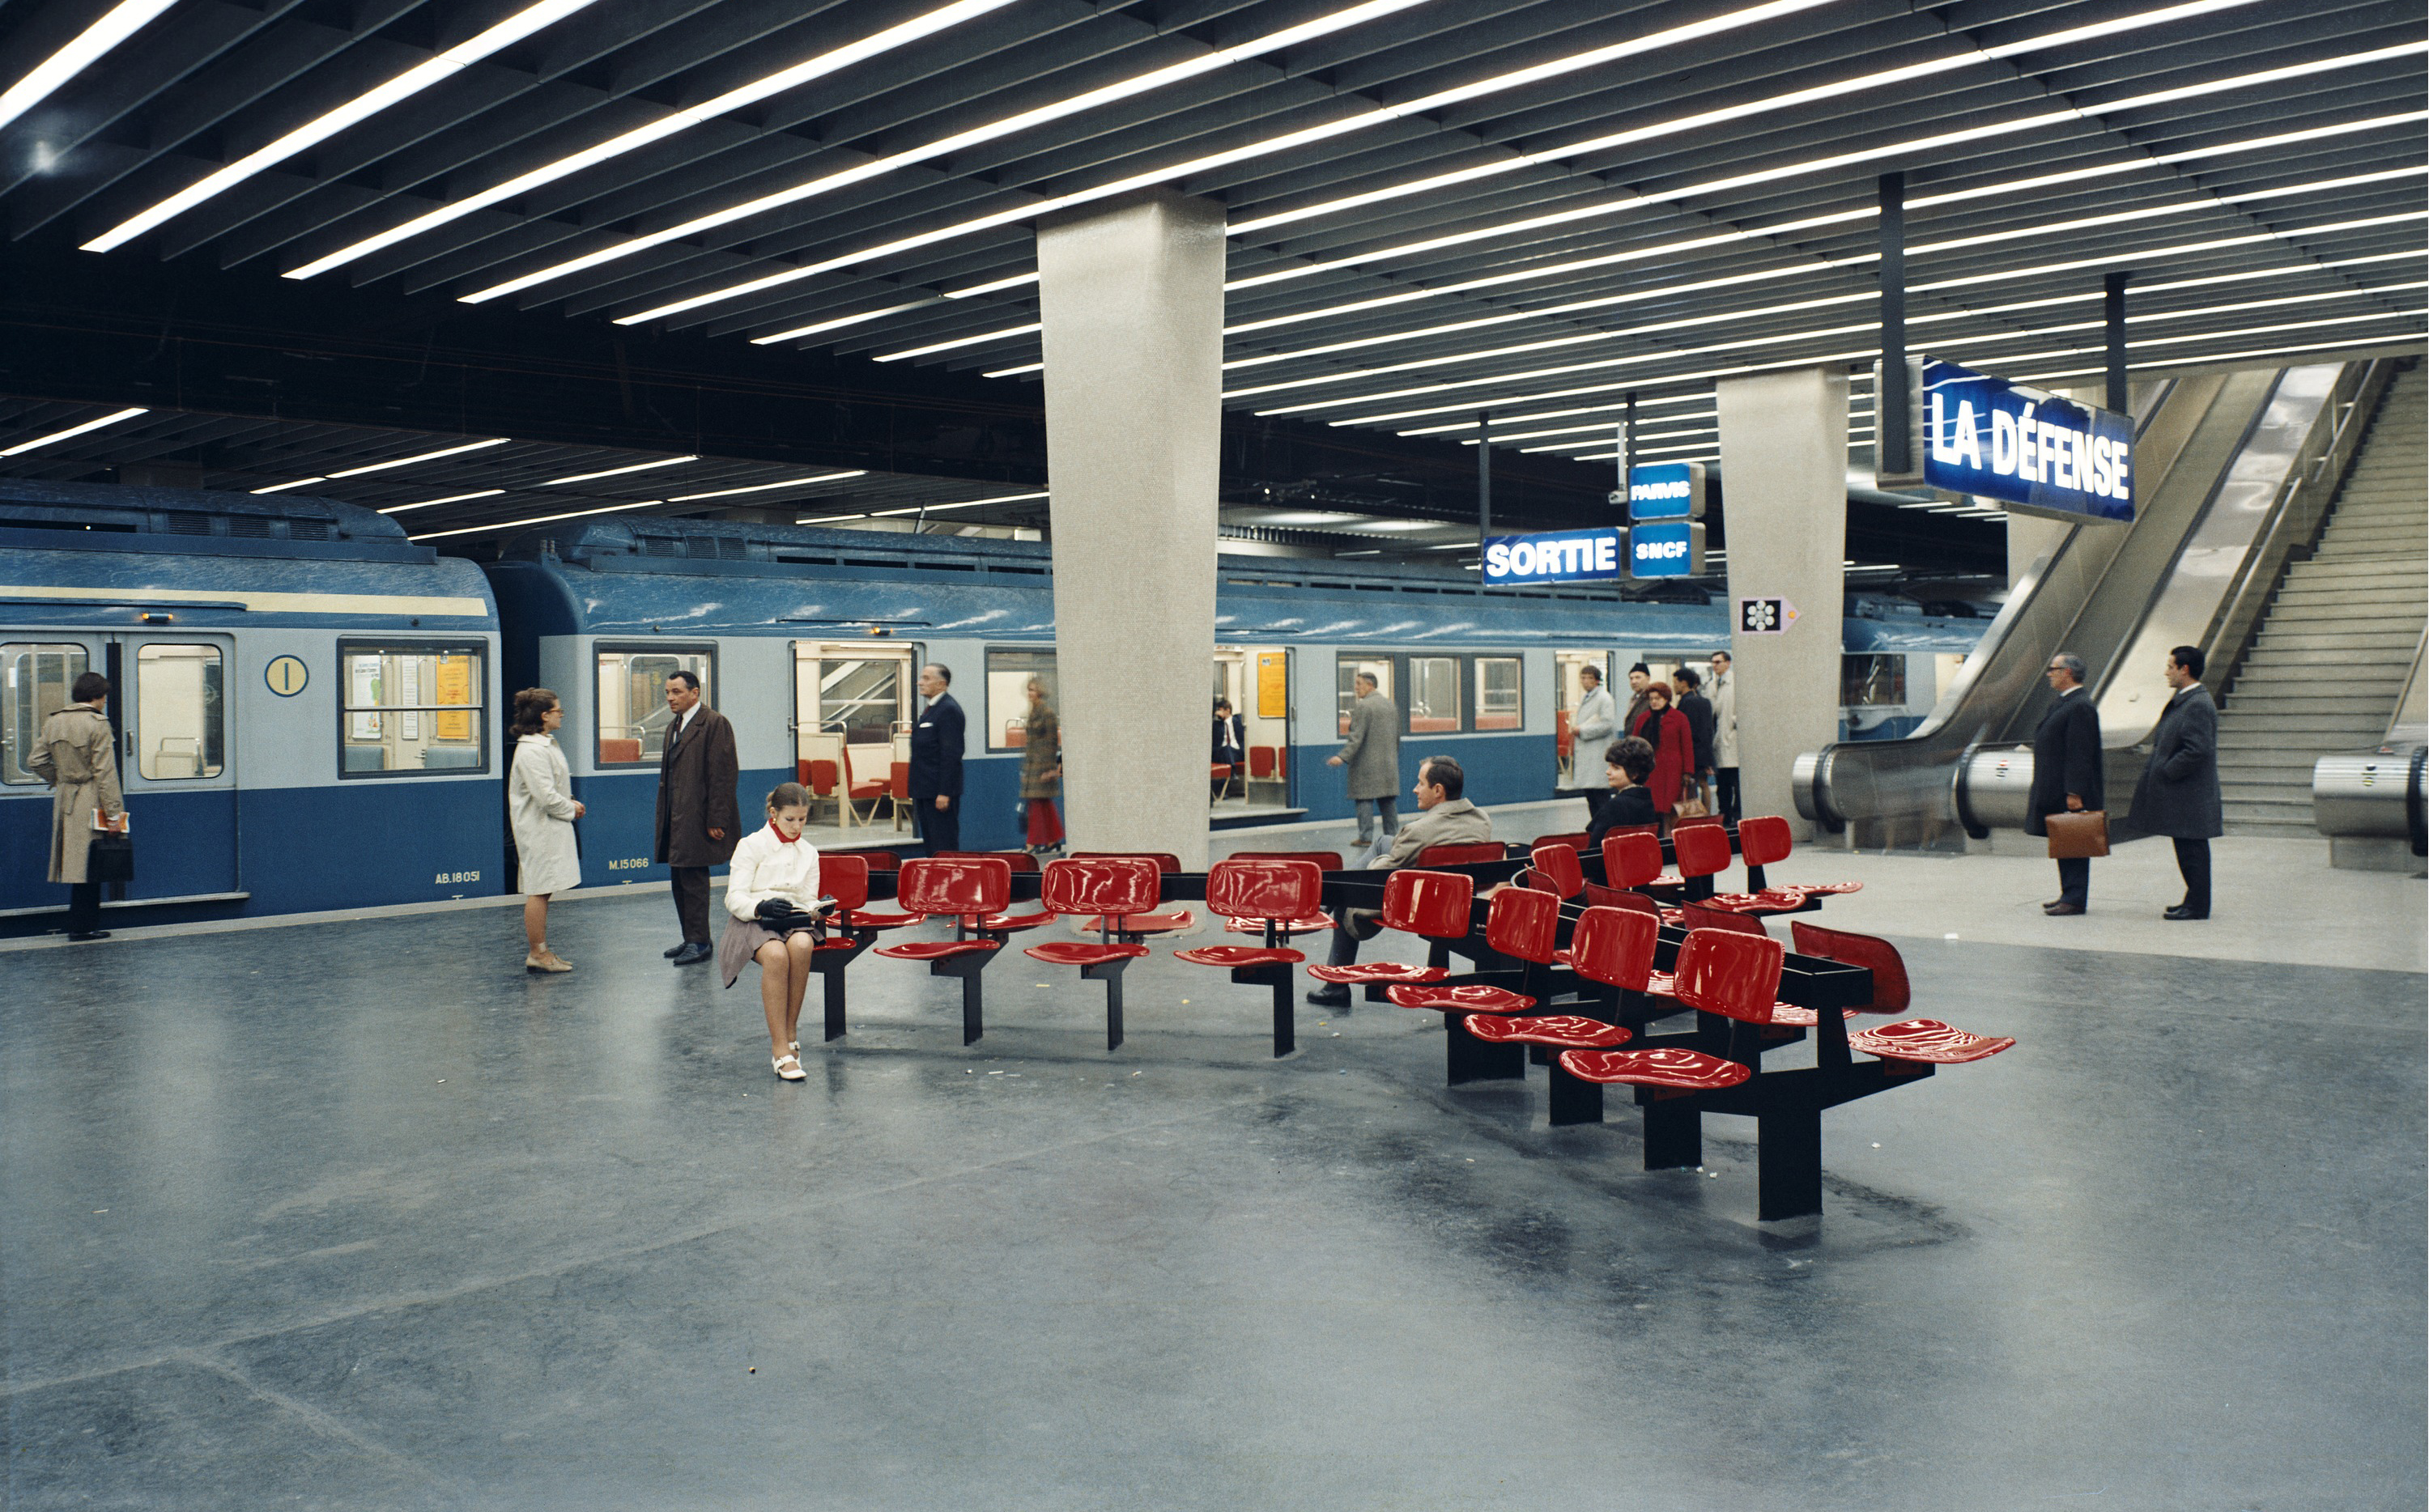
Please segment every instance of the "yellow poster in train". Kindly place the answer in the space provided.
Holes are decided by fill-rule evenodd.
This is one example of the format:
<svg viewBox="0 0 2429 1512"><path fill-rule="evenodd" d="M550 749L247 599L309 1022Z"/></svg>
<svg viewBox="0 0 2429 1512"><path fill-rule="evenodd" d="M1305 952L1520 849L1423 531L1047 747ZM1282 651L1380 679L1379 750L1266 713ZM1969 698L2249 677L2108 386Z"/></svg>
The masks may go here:
<svg viewBox="0 0 2429 1512"><path fill-rule="evenodd" d="M471 687L472 660L470 656L442 654L437 658L436 703L442 706L469 706L473 702ZM473 739L472 714L466 713L441 713L435 715L435 738L439 741L468 742Z"/></svg>
<svg viewBox="0 0 2429 1512"><path fill-rule="evenodd" d="M1258 716L1262 719L1282 719L1288 716L1288 653L1284 651L1257 652L1257 682Z"/></svg>

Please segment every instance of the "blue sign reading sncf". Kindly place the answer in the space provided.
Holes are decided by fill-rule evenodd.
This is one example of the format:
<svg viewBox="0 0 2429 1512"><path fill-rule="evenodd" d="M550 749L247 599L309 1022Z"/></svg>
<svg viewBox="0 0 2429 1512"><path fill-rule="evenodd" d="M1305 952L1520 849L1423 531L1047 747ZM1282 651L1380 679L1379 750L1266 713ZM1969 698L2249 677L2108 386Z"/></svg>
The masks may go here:
<svg viewBox="0 0 2429 1512"><path fill-rule="evenodd" d="M1618 529L1595 529L1489 538L1484 544L1481 579L1487 586L1621 578L1626 574L1626 532Z"/></svg>
<svg viewBox="0 0 2429 1512"><path fill-rule="evenodd" d="M1934 487L1996 499L2030 513L2124 522L2133 520L2132 425L2130 418L1936 360L1925 364L1925 482Z"/></svg>

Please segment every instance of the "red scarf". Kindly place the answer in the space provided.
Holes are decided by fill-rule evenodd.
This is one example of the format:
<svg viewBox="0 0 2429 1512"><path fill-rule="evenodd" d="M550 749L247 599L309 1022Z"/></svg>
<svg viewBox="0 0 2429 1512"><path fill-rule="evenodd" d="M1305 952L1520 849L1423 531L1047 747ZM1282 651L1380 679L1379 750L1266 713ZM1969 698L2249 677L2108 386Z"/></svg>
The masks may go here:
<svg viewBox="0 0 2429 1512"><path fill-rule="evenodd" d="M799 842L800 836L786 837L771 819L768 826L769 830L781 843L788 845Z"/></svg>

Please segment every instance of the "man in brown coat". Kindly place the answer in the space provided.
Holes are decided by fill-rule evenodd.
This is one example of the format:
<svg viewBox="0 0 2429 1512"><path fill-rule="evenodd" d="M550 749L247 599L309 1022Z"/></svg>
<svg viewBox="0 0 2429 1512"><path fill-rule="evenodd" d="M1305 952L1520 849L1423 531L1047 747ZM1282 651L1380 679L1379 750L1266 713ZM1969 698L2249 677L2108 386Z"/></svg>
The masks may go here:
<svg viewBox="0 0 2429 1512"><path fill-rule="evenodd" d="M48 879L72 885L67 923L69 940L80 943L107 938L107 931L98 929L100 882L91 879L88 863L95 810L123 826L124 808L115 763L116 738L105 714L111 688L106 676L90 670L78 677L71 690L72 702L47 717L24 765L52 787L54 798Z"/></svg>
<svg viewBox="0 0 2429 1512"><path fill-rule="evenodd" d="M710 868L729 863L742 831L737 801L738 760L732 726L721 715L702 703L697 678L687 670L669 675L664 690L671 719L666 737L656 800L654 861L669 865L673 896L683 932L681 944L664 953L678 967L706 961L714 955L709 933Z"/></svg>

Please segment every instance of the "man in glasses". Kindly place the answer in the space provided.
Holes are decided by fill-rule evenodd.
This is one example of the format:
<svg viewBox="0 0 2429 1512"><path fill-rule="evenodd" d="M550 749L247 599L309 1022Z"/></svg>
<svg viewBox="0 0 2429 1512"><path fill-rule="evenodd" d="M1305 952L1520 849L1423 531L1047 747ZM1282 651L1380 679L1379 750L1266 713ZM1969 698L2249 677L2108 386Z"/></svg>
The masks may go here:
<svg viewBox="0 0 2429 1512"><path fill-rule="evenodd" d="M2033 737L2034 771L2026 830L2033 834L2046 835L2046 816L2060 813L2103 810L2105 797L2100 722L2095 705L2083 686L2087 666L2080 656L2062 652L2051 658L2044 675L2057 697L2041 719ZM2060 896L2042 905L2045 913L2055 916L2081 915L2088 908L2089 858L2057 859Z"/></svg>

